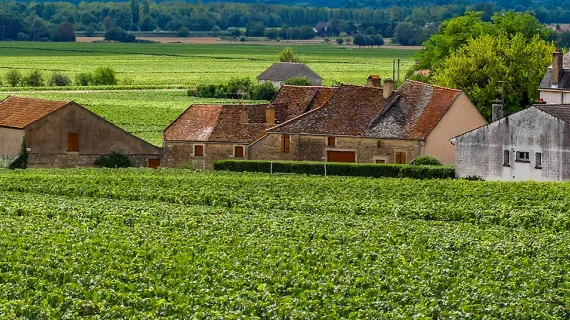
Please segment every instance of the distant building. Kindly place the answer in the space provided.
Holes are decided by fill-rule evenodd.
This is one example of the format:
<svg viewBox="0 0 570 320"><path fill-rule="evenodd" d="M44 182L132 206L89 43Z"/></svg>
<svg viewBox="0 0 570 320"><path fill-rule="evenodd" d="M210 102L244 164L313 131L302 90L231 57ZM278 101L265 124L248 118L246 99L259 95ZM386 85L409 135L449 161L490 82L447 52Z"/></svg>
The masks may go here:
<svg viewBox="0 0 570 320"><path fill-rule="evenodd" d="M523 180L546 181L563 181L570 180L570 105L535 105L534 106L458 136L451 140L455 146L456 154L455 168L458 177L476 176L488 180L519 181Z"/></svg>
<svg viewBox="0 0 570 320"><path fill-rule="evenodd" d="M120 152L126 155L135 167L156 167L160 165L161 149L141 139L130 134L79 105L73 102L55 101L10 96L0 102L0 156L7 157L11 159L19 155L24 141L29 153L29 167L61 167L94 166L95 160L101 156L116 152Z"/></svg>
<svg viewBox="0 0 570 320"><path fill-rule="evenodd" d="M313 86L321 86L323 78L316 73L306 65L302 63L282 62L274 64L257 77L259 84L268 83L272 83L275 87L280 88L284 85L285 81L292 78L306 77L311 80Z"/></svg>
<svg viewBox="0 0 570 320"><path fill-rule="evenodd" d="M330 22L322 21L321 20L313 29L318 36L330 36L331 34L331 24Z"/></svg>
<svg viewBox="0 0 570 320"><path fill-rule="evenodd" d="M562 33L568 31L570 31L570 24L566 24L562 23L564 24L546 24L546 27L556 32L557 33Z"/></svg>
<svg viewBox="0 0 570 320"><path fill-rule="evenodd" d="M553 64L547 68L546 72L538 88L540 99L549 104L570 104L570 52L565 55L564 56L560 50L556 50L553 54Z"/></svg>

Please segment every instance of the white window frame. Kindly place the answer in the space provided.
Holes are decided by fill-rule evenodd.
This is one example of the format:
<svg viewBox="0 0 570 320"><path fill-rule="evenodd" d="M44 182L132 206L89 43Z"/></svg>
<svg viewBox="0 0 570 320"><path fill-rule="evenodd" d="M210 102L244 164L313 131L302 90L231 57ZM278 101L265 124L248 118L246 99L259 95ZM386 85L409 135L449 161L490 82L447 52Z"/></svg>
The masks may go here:
<svg viewBox="0 0 570 320"><path fill-rule="evenodd" d="M376 160L384 160L384 164L388 164L389 163L388 158L387 156L373 156L372 160L374 164L375 162L376 164Z"/></svg>
<svg viewBox="0 0 570 320"><path fill-rule="evenodd" d="M332 136L333 135L329 136L326 136L325 143L326 146L329 147L336 147L338 144L338 137L336 136ZM329 145L328 143L328 139L331 138L331 137L335 139L335 141L334 145Z"/></svg>
<svg viewBox="0 0 570 320"><path fill-rule="evenodd" d="M207 146L204 144L193 144L192 149L192 156L194 157L198 157L202 158L206 156L206 150L205 146ZM203 150L203 152L202 156L196 156L195 153L195 147L197 146L202 146Z"/></svg>
<svg viewBox="0 0 570 320"><path fill-rule="evenodd" d="M516 151L515 154L515 162L530 163L530 152L526 151ZM526 158L520 157L520 155L524 155L523 154L527 156Z"/></svg>

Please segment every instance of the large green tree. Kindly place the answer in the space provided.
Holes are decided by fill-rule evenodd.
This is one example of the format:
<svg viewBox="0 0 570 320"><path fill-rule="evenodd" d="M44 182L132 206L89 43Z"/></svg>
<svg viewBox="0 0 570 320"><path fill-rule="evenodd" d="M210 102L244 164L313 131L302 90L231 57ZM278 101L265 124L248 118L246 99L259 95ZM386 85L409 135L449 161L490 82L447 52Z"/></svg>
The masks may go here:
<svg viewBox="0 0 570 320"><path fill-rule="evenodd" d="M545 41L537 34L529 41L523 33L518 33L511 37L504 33L497 35L484 35L468 40L466 45L455 51L434 70L434 82L444 86L464 90L468 96L486 118L490 118L492 100L496 98L499 92L499 88L503 87L506 108L507 113L513 113L530 104L536 99L538 94L536 88L545 70L551 63L551 52L555 49L553 45Z"/></svg>

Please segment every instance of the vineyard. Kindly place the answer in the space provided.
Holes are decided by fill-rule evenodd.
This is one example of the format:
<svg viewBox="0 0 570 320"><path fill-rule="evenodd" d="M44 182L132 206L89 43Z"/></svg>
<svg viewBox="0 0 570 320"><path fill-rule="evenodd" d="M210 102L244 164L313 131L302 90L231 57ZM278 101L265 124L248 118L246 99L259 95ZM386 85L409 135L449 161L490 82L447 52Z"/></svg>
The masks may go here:
<svg viewBox="0 0 570 320"><path fill-rule="evenodd" d="M119 86L163 86L194 87L200 84L216 84L224 82L233 77L249 77L253 79L276 61L280 51L285 47L281 45L211 45L155 44L83 43L39 43L3 42L0 46L0 78L9 70L15 68L25 73L30 70L38 70L48 75L54 71L66 73L73 79L80 72L92 71L99 67L110 67L118 72ZM402 79L407 69L413 64L413 56L416 50L401 50L384 48L364 49L339 47L327 45L294 46L295 53L325 79L324 83L329 85L334 81L353 84L365 84L368 76L374 73L379 74L384 78L392 75L392 61L399 58L402 60L401 71Z"/></svg>
<svg viewBox="0 0 570 320"><path fill-rule="evenodd" d="M84 317L152 319L162 317L174 319L191 318L296 318L416 318L420 319L445 318L566 318L570 316L569 299L570 184L497 183L450 180L411 180L199 172L179 170L72 170L0 171L0 318L71 318Z"/></svg>

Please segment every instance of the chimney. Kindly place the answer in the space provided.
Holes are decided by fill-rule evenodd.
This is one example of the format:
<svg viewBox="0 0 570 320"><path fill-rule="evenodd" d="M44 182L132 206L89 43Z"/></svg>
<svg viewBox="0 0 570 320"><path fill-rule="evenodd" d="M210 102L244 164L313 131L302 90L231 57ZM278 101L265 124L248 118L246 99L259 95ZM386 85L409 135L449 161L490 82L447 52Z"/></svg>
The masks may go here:
<svg viewBox="0 0 570 320"><path fill-rule="evenodd" d="M495 100L492 105L492 122L502 119L504 116L504 111L503 106L500 100Z"/></svg>
<svg viewBox="0 0 570 320"><path fill-rule="evenodd" d="M273 105L269 105L266 109L266 123L273 125L275 124L275 109Z"/></svg>
<svg viewBox="0 0 570 320"><path fill-rule="evenodd" d="M383 97L386 99L390 98L394 90L394 82L392 79L388 78L384 81L383 93Z"/></svg>
<svg viewBox="0 0 570 320"><path fill-rule="evenodd" d="M556 49L553 53L552 75L552 77L551 81L552 85L558 85L560 79L562 75L563 69L563 55L560 49Z"/></svg>
<svg viewBox="0 0 570 320"><path fill-rule="evenodd" d="M374 87L381 88L381 79L379 75L370 75L367 79L367 86L370 87Z"/></svg>
<svg viewBox="0 0 570 320"><path fill-rule="evenodd" d="M546 101L543 100L543 98L538 98L537 101L536 100L534 104L537 105L542 105L547 104Z"/></svg>

